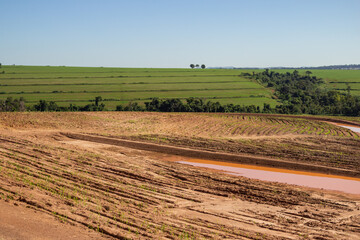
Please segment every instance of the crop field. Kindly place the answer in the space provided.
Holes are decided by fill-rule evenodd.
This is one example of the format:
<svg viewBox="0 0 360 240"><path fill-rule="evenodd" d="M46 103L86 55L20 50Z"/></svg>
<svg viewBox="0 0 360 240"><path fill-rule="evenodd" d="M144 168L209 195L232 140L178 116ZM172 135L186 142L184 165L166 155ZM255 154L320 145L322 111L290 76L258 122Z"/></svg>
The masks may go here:
<svg viewBox="0 0 360 240"><path fill-rule="evenodd" d="M172 148L211 152L224 152L258 158L283 160L351 171L360 174L360 135L327 122L328 118L316 120L306 117L281 117L275 115L235 114L151 113L127 112L26 112L22 113L0 113L0 239L24 236L35 239L49 239L49 233L41 229L49 228L58 233L57 237L75 236L79 239L358 239L360 230L360 201L358 196L234 176L181 164L174 161L183 159L182 155L173 156ZM150 151L137 149L129 145L111 144L117 140L135 141L139 144L152 144ZM168 150L167 154L155 150L165 146ZM26 212L26 223L22 224L20 216ZM33 223L37 231L27 228ZM93 141L100 136L104 141ZM332 121L343 121L340 117Z"/></svg>
<svg viewBox="0 0 360 240"><path fill-rule="evenodd" d="M278 103L271 98L272 92L258 84L247 79L239 77L241 71L237 70L189 69L140 69L106 68L59 67L2 66L2 70L6 73L0 75L0 100L9 97L24 97L28 104L34 104L41 99L56 102L60 105L76 104L80 106L88 104L97 96L101 96L109 110L113 110L119 104L126 104L130 102L137 102L142 103L154 97L165 98L178 98L183 99L191 97L198 97L222 103L227 103L262 106L265 102L274 106Z"/></svg>
<svg viewBox="0 0 360 240"><path fill-rule="evenodd" d="M238 76L243 72L252 72L252 70L208 69L145 69L70 67L45 67L23 66L3 66L2 70L6 74L0 74L0 99L24 97L28 105L36 104L40 99L54 101L60 106L67 106L71 103L81 106L91 103L95 97L100 96L104 99L107 109L114 110L118 104L126 105L130 102L137 102L141 104L155 97L164 98L178 98L183 99L191 97L199 97L206 100L217 101L223 104L233 104L262 106L266 102L273 107L279 103L273 98L271 91L248 79ZM324 79L330 89L346 91L349 85L352 95L360 95L360 70L312 70L313 74ZM293 70L274 70L282 72ZM305 74L305 69L299 71Z"/></svg>
<svg viewBox="0 0 360 240"><path fill-rule="evenodd" d="M328 85L328 87L332 89L337 90L344 92L346 92L348 85L351 89L350 92L352 93L351 94L356 96L360 96L360 70L310 70L314 73L313 74L324 79Z"/></svg>

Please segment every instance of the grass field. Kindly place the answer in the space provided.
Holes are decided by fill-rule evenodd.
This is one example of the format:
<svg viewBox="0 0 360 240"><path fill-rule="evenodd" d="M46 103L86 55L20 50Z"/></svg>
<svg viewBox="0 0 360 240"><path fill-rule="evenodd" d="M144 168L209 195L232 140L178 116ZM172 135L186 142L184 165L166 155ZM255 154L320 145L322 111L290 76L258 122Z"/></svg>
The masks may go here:
<svg viewBox="0 0 360 240"><path fill-rule="evenodd" d="M324 79L330 89L338 90L343 92L345 91L346 93L347 86L350 86L351 90L351 94L356 96L360 96L360 70L311 70L312 74L314 75Z"/></svg>
<svg viewBox="0 0 360 240"><path fill-rule="evenodd" d="M360 96L360 70L330 70L326 71L322 70L316 70L318 71L313 71L314 73L315 74L322 78L328 83L329 87L333 89L342 91L346 91L348 85L349 87L350 85L352 95Z"/></svg>
<svg viewBox="0 0 360 240"><path fill-rule="evenodd" d="M36 104L40 99L57 102L59 106L67 106L71 103L81 106L88 104L97 96L103 96L107 109L112 110L119 104L125 105L131 102L143 103L154 97L165 98L178 98L183 99L191 97L199 97L213 101L218 101L223 104L233 103L233 104L262 106L264 103L268 103L273 107L279 103L272 96L272 92L253 81L239 76L243 72L250 72L254 70L208 69L167 69L115 68L66 67L32 66L3 66L0 72L4 70L5 74L0 74L0 99L11 97L15 98L24 97L28 105ZM329 88L344 91L350 86L353 95L360 95L360 71L354 70L312 70L313 74L324 79ZM284 69L275 71L285 72L293 70ZM301 74L307 70L300 70Z"/></svg>
<svg viewBox="0 0 360 240"><path fill-rule="evenodd" d="M154 97L165 98L180 98L199 97L209 100L227 103L262 106L265 102L274 106L278 103L271 97L271 91L250 80L239 77L241 70L187 69L141 69L107 68L63 67L6 66L1 69L6 73L0 75L0 99L4 99L10 96L15 98L24 97L28 104L33 104L42 99L56 102L60 105L67 105L71 102L81 106L89 103L97 96L101 96L106 101L106 105L109 110L115 109L116 105L132 102L142 103Z"/></svg>

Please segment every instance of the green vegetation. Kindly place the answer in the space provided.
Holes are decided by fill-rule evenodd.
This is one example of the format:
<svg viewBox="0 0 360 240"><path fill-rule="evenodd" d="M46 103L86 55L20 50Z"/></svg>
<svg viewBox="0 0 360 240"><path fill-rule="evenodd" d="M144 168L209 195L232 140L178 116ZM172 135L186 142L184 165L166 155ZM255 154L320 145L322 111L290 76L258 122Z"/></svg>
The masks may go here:
<svg viewBox="0 0 360 240"><path fill-rule="evenodd" d="M9 97L5 100L0 100L0 112L8 112L21 111L26 111L25 102L23 98L15 99L11 98L13 97Z"/></svg>
<svg viewBox="0 0 360 240"><path fill-rule="evenodd" d="M337 90L341 92L346 93L349 85L350 91L352 95L356 96L360 96L360 70L344 70L336 69L332 70L304 69L298 70L300 75L305 75L307 71L311 71L313 76L317 76L319 78L323 79L326 87L330 90ZM281 73L292 72L296 69L275 69L271 71ZM254 70L245 70L243 71L251 74ZM258 73L264 71L262 70L258 69L253 72Z"/></svg>
<svg viewBox="0 0 360 240"><path fill-rule="evenodd" d="M218 101L223 104L228 103L261 106L266 102L273 106L278 104L272 97L272 92L251 80L238 76L242 73L238 70L202 69L142 69L108 68L62 67L5 66L3 66L5 74L0 74L0 99L4 100L8 97L16 98L23 97L28 105L35 105L41 100L56 102L59 106L68 107L70 103L80 106L90 105L95 97L101 96L109 110L114 110L118 104L126 105L130 102L136 102L144 107L144 102L156 97L163 99L178 98L185 102L185 98L200 97L204 99Z"/></svg>
<svg viewBox="0 0 360 240"><path fill-rule="evenodd" d="M247 73L243 75L256 80L260 83L274 89L276 97L281 100L283 104L278 106L274 109L269 109L269 112L272 112L288 114L311 114L316 115L320 114L333 115L360 116L360 97L356 97L352 96L349 88L347 93L343 93L334 90L330 90L323 86L324 81L323 80L312 75L312 71L306 71L305 75L301 75L296 69L291 74L290 72L282 73L271 71L267 69L263 72L259 73L254 73L251 75Z"/></svg>
<svg viewBox="0 0 360 240"><path fill-rule="evenodd" d="M146 111L177 112L240 112L257 113L261 112L266 113L296 114L331 115L360 116L360 97L353 97L350 92L350 87L346 94L333 90L329 90L323 86L324 81L316 76L312 76L312 72L307 70L303 76L296 70L292 72L281 73L267 70L259 73L252 72L252 75L248 73L243 73L242 76L255 80L265 86L274 90L274 96L283 103L273 108L268 104L264 103L262 110L254 105L245 106L230 104L223 105L218 102L204 101L199 98L190 98L186 99L186 105L176 98L163 100L155 98L150 102L146 102ZM118 106L116 110L135 111L145 110L136 104L131 104L126 107Z"/></svg>
<svg viewBox="0 0 360 240"><path fill-rule="evenodd" d="M304 69L290 73L288 69L278 69L274 71L226 69L200 69L200 66L194 65L194 69L136 69L114 68L54 67L11 66L1 66L5 73L0 75L0 111L25 111L25 102L28 110L39 111L100 111L104 110L133 111L173 111L206 112L255 112L295 114L317 114L359 116L359 98L355 97L360 94L360 70L308 70ZM96 99L101 99L101 105Z"/></svg>
<svg viewBox="0 0 360 240"><path fill-rule="evenodd" d="M328 86L328 88L335 90L338 90L342 92L347 92L348 88L349 87L350 87L350 91L352 95L356 96L360 96L360 70L327 70L329 71L321 70L316 70L312 72L317 76L323 78Z"/></svg>

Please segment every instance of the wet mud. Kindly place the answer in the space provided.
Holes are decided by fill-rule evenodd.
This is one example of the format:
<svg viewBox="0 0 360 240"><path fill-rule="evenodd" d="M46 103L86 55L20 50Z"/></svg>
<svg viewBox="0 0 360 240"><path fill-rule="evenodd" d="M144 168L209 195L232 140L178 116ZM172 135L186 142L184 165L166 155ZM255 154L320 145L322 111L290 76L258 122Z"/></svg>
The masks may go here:
<svg viewBox="0 0 360 240"><path fill-rule="evenodd" d="M294 171L284 169L238 164L215 161L196 159L185 159L177 162L194 166L218 170L229 174L267 181L284 183L323 189L332 190L354 194L360 194L360 178L345 177L336 175L321 174L317 173Z"/></svg>

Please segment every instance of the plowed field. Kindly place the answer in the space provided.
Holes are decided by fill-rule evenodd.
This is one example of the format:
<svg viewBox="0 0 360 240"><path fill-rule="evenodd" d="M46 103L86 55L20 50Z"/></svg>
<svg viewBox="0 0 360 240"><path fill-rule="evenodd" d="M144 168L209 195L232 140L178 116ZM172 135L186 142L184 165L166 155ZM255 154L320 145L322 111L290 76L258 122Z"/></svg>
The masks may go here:
<svg viewBox="0 0 360 240"><path fill-rule="evenodd" d="M343 175L359 176L360 170L360 145L359 134L319 120L261 115L134 113L106 113L0 113L0 239L66 239L67 235L79 239L307 239L360 239L360 196L232 176L218 172L180 164L175 161L184 158L191 152L196 153L232 155L239 157L236 161L283 162L290 163L281 166L285 168L293 166L314 166L313 171L321 169L337 169ZM38 222L37 231L23 225L30 222ZM55 229L50 232L43 229Z"/></svg>

